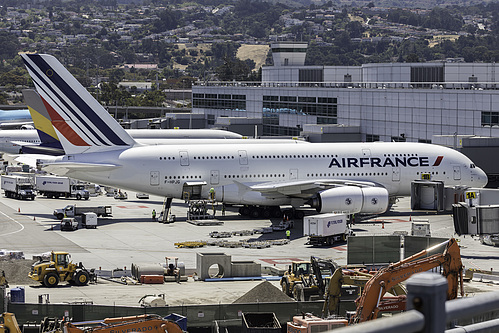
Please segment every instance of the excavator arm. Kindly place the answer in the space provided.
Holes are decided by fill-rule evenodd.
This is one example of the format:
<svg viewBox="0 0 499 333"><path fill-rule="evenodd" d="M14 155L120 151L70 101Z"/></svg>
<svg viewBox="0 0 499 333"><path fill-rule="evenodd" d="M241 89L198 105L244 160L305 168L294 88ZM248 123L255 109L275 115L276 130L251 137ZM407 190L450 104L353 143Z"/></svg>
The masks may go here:
<svg viewBox="0 0 499 333"><path fill-rule="evenodd" d="M462 265L459 248L454 238L418 253L399 262L392 264L387 267L380 270L367 282L361 297L358 303L356 314L352 321L355 323L375 319L379 311L378 307L382 298L385 293L397 284L406 280L414 274L426 271L439 266L443 266L443 275L447 278L448 286L447 299L455 299L457 296L459 278L461 278L461 292L463 295L462 282ZM446 246L445 251L441 254L435 254L422 259L421 257L442 246Z"/></svg>

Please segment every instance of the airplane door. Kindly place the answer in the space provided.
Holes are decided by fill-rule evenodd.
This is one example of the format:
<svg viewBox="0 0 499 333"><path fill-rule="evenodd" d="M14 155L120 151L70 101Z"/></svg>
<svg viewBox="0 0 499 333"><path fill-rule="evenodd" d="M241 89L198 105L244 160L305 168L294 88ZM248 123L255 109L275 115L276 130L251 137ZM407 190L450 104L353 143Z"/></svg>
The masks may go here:
<svg viewBox="0 0 499 333"><path fill-rule="evenodd" d="M179 152L180 160L180 165L183 166L189 166L189 159L188 152L186 151L181 151Z"/></svg>
<svg viewBox="0 0 499 333"><path fill-rule="evenodd" d="M160 175L159 171L151 171L150 174L150 185L154 186L158 186L159 184L159 175Z"/></svg>
<svg viewBox="0 0 499 333"><path fill-rule="evenodd" d="M212 185L216 185L219 184L219 171L217 170L211 170L210 173L210 182Z"/></svg>
<svg viewBox="0 0 499 333"><path fill-rule="evenodd" d="M453 174L454 180L461 180L461 173L460 166L454 166L453 169Z"/></svg>
<svg viewBox="0 0 499 333"><path fill-rule="evenodd" d="M298 169L291 169L289 170L290 178L288 179L292 180L296 180L298 176Z"/></svg>
<svg viewBox="0 0 499 333"><path fill-rule="evenodd" d="M239 161L240 165L247 165L248 163L247 152L243 150L240 150L238 151L239 155Z"/></svg>
<svg viewBox="0 0 499 333"><path fill-rule="evenodd" d="M396 182L400 181L400 168L392 168L392 181L398 181Z"/></svg>

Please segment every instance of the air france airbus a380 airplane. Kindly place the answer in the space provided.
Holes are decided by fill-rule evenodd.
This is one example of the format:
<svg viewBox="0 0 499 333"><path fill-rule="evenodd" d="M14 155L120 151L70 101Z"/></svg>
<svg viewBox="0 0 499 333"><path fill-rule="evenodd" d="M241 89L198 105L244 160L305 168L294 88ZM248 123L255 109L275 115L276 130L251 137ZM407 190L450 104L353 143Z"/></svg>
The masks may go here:
<svg viewBox="0 0 499 333"><path fill-rule="evenodd" d="M136 143L105 110L53 56L38 54L22 54L23 59L39 93L46 105L65 151L66 155L44 161L43 166L50 171L91 182L173 198L182 198L188 193L191 197L208 198L213 187L217 201L233 204L268 206L290 205L297 207L306 204L316 207L319 212L346 211L353 213L382 213L389 207L390 197L410 195L411 182L428 176L435 181L443 181L447 186L460 185L483 187L488 182L485 173L468 158L455 150L435 145L416 143L343 143L239 145L235 144L201 145L169 145L147 146Z"/></svg>

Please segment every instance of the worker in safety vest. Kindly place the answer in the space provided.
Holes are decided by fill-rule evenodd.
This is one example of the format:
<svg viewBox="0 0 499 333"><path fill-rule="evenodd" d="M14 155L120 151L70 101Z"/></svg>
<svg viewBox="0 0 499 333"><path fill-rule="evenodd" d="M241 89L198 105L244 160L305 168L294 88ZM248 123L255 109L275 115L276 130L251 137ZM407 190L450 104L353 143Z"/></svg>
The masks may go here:
<svg viewBox="0 0 499 333"><path fill-rule="evenodd" d="M286 237L289 241L290 237L291 231L288 229L286 231Z"/></svg>

